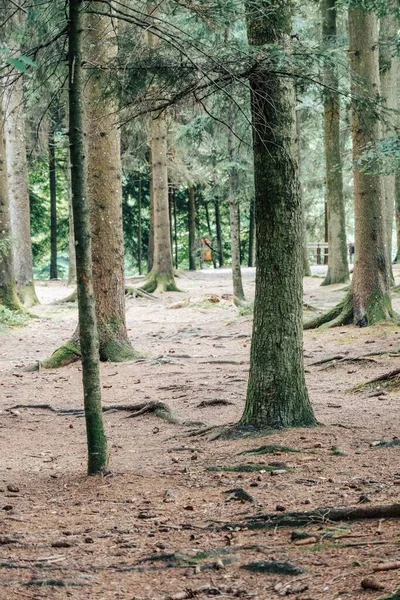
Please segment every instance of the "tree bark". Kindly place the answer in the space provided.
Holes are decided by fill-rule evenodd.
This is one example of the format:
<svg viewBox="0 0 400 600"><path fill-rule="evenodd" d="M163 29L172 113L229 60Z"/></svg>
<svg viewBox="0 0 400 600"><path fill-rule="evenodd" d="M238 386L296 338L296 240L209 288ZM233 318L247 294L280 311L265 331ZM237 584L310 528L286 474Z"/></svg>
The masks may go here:
<svg viewBox="0 0 400 600"><path fill-rule="evenodd" d="M150 132L152 165L151 171L152 175L153 219L154 252L153 257L153 266L141 288L150 293L154 292L179 291L175 284L170 233L167 161L167 124L165 114L160 114L157 118L153 118L151 122L151 134Z"/></svg>
<svg viewBox="0 0 400 600"><path fill-rule="evenodd" d="M326 88L324 94L324 147L326 171L326 188L328 231L328 271L322 285L348 282L349 276L345 223L345 217L343 187L342 166L340 151L340 102L338 88L338 77L336 67L331 63L325 63L323 77ZM322 40L327 49L335 49L337 36L336 29L336 0L321 0L322 28Z"/></svg>
<svg viewBox="0 0 400 600"><path fill-rule="evenodd" d="M309 259L307 243L306 221L305 214L305 209L304 196L303 189L301 181L302 164L301 141L301 115L299 110L296 110L296 127L297 149L298 172L299 184L299 188L301 200L302 208L303 230L303 275L304 277L312 275Z"/></svg>
<svg viewBox="0 0 400 600"><path fill-rule="evenodd" d="M49 155L49 177L50 199L50 238L51 242L50 271L50 279L57 279L58 275L57 268L57 201L56 178L55 149L55 137L54 124L50 122L48 147Z"/></svg>
<svg viewBox="0 0 400 600"><path fill-rule="evenodd" d="M101 393L99 363L99 351L92 269L90 223L86 174L86 157L84 135L84 105L83 96L84 82L82 70L82 41L84 0L69 0L69 138L70 142L72 199L74 215L75 238L77 243L76 250L80 342L82 358L82 371L88 452L88 474L104 473L108 463L107 442L104 429L101 404Z"/></svg>
<svg viewBox="0 0 400 600"><path fill-rule="evenodd" d="M224 267L223 242L222 237L221 217L220 212L220 204L219 199L215 199L214 202L215 216L216 234L217 242L218 262L220 268Z"/></svg>
<svg viewBox="0 0 400 600"><path fill-rule="evenodd" d="M115 25L110 16L91 15L87 14L87 33L85 37L87 61L91 68L85 90L86 94L86 121L88 152L88 196L90 208L92 241L93 277L100 345L100 358L104 361L117 362L134 359L137 355L132 347L127 334L125 312L124 252L122 218L122 198L120 144L120 133L115 120L116 104L106 91L107 77L105 73L108 63L115 58L117 51L115 36ZM90 4L97 7L95 2Z"/></svg>
<svg viewBox="0 0 400 600"><path fill-rule="evenodd" d="M154 246L152 267L141 288L150 293L156 291L162 292L171 291L179 291L175 284L170 231L167 155L168 146L167 141L167 121L165 111L151 118L150 129L151 166L153 210L153 242ZM149 31L148 36L148 45L153 49L159 45L160 39ZM158 5L148 3L148 13L155 17L158 11Z"/></svg>
<svg viewBox="0 0 400 600"><path fill-rule="evenodd" d="M381 128L375 105L380 102L379 68L378 57L378 31L376 15L359 8L349 7L349 46L352 100L352 126L354 181L355 241L355 256L354 271L350 291L341 302L325 314L306 323L305 328L309 329L323 325L334 326L353 323L361 327L375 324L394 317L390 296L390 275L386 242L384 193L381 176L363 171L362 156L363 151L370 147L377 147L381 138Z"/></svg>
<svg viewBox="0 0 400 600"><path fill-rule="evenodd" d="M175 268L178 269L179 262L178 249L178 229L177 212L176 191L174 188L173 193L173 206L174 228L174 238L175 260Z"/></svg>
<svg viewBox="0 0 400 600"><path fill-rule="evenodd" d="M254 159L257 260L256 284L249 378L245 409L239 425L261 429L316 425L316 421L308 396L304 374L302 330L302 287L303 271L302 256L303 234L302 211L297 172L296 149L295 98L293 82L290 78L282 77L260 66L250 77ZM291 29L291 8L289 0L262 0L255 11L252 3L247 3L246 11L249 43L254 46L289 44Z"/></svg>
<svg viewBox="0 0 400 600"><path fill-rule="evenodd" d="M7 168L7 163L5 139L4 122L0 99L0 304L12 310L23 310L18 298L15 281L13 267L13 260L12 241L10 217Z"/></svg>
<svg viewBox="0 0 400 600"><path fill-rule="evenodd" d="M388 0L387 5L387 15L381 18L379 33L379 59L381 90L381 95L386 107L388 111L385 115L382 125L382 137L385 138L395 134L397 116L395 112L398 106L397 94L398 84L398 65L399 61L394 48L394 42L398 28L398 21L395 16L395 12L397 5L397 0ZM388 257L388 265L391 281L394 281L391 264L392 264L392 248L393 226L396 190L395 189L395 174L389 175L383 177L385 212L386 241Z"/></svg>
<svg viewBox="0 0 400 600"><path fill-rule="evenodd" d="M254 207L254 199L252 196L250 200L249 215L249 229L248 264L249 267L255 267L255 223L254 212L255 214Z"/></svg>
<svg viewBox="0 0 400 600"><path fill-rule="evenodd" d="M153 268L154 256L154 204L153 181L152 166L152 162L151 147L149 153L149 169L150 173L149 188L150 210L149 240L148 241L147 266L147 270L149 274Z"/></svg>
<svg viewBox="0 0 400 600"><path fill-rule="evenodd" d="M75 246L74 227L73 216L72 201L71 178L71 171L70 158L68 155L68 174L67 178L68 184L68 193L69 215L69 252L68 275L68 284L69 286L76 283L76 261Z"/></svg>
<svg viewBox="0 0 400 600"><path fill-rule="evenodd" d="M189 258L189 270L196 270L196 212L195 193L195 189L192 185L188 190L187 194L188 202L188 216Z"/></svg>
<svg viewBox="0 0 400 600"><path fill-rule="evenodd" d="M358 167L360 155L369 144L376 146L381 138L381 127L373 103L375 99L378 103L380 97L378 51L377 41L378 37L377 18L375 14L366 12L360 8L349 8L349 36L351 77L351 88L354 97L368 96L368 105L363 98L353 106L352 116L353 162L355 166L354 177L355 227L355 242L356 256L351 291L354 309L354 322L360 326L373 324L389 318L392 314L389 286L390 285L385 232L385 211L382 178L378 175L365 173Z"/></svg>
<svg viewBox="0 0 400 600"><path fill-rule="evenodd" d="M14 273L16 281L18 295L23 305L28 308L39 303L35 290L33 275L33 261L30 226L30 211L26 151L25 118L23 102L23 81L20 74L14 81L8 84L5 89L3 101L5 120L5 133L7 149L8 188L9 198L11 229L13 240L13 251Z"/></svg>
<svg viewBox="0 0 400 600"><path fill-rule="evenodd" d="M139 177L138 186L137 212L138 221L137 246L137 254L138 270L140 276L142 273L142 182L141 177Z"/></svg>

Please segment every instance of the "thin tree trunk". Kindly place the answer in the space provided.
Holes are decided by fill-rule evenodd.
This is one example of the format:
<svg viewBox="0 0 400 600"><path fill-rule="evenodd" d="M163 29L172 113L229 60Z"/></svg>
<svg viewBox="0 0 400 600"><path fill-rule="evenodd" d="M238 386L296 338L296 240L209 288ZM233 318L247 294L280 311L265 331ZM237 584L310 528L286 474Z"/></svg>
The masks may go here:
<svg viewBox="0 0 400 600"><path fill-rule="evenodd" d="M50 279L57 279L58 275L57 268L57 201L56 178L55 147L54 124L51 122L49 132L49 141L48 145L49 157L49 177L50 199L50 238L51 242L50 244L51 248L50 263Z"/></svg>
<svg viewBox="0 0 400 600"><path fill-rule="evenodd" d="M209 207L208 202L206 202L204 206L205 206L205 211L207 227L208 232L210 240L210 241L213 240L213 233L212 231L210 218ZM211 249L211 256L214 270L215 269L217 268L216 262L215 253L213 249Z"/></svg>
<svg viewBox="0 0 400 600"><path fill-rule="evenodd" d="M397 240L397 251L395 259L395 262L398 263L400 262L400 170L397 170L395 177L395 213Z"/></svg>
<svg viewBox="0 0 400 600"><path fill-rule="evenodd" d="M69 134L71 158L71 178L76 246L76 257L78 277L78 297L80 340L82 359L82 372L88 451L88 474L102 473L107 468L108 460L107 442L104 429L101 404L101 391L99 365L99 343L97 330L96 313L93 285L91 247L90 224L85 164L86 156L84 137L84 109L83 94L84 84L82 68L82 41L84 0L69 0Z"/></svg>
<svg viewBox="0 0 400 600"><path fill-rule="evenodd" d="M173 199L173 189L171 185L169 185L168 188L168 203L169 219L170 235L170 239L171 251L173 255L173 219L172 217L173 205L172 207Z"/></svg>
<svg viewBox="0 0 400 600"><path fill-rule="evenodd" d="M173 204L174 226L174 237L175 259L175 268L178 269L179 262L178 257L178 229L177 212L176 191L174 188L173 193Z"/></svg>
<svg viewBox="0 0 400 600"><path fill-rule="evenodd" d="M255 218L254 203L254 199L252 196L250 200L249 217L249 229L248 264L249 267L254 267L255 263Z"/></svg>
<svg viewBox="0 0 400 600"><path fill-rule="evenodd" d="M13 265L12 238L10 218L8 184L6 151L4 125L4 121L0 103L0 304L12 310L21 310L22 307L18 298L14 276Z"/></svg>
<svg viewBox="0 0 400 600"><path fill-rule="evenodd" d="M154 292L179 291L175 284L170 229L168 183L167 152L168 148L167 141L167 125L166 114L163 112L151 119L150 130L151 164L153 200L153 210L154 218L153 223L154 247L152 268L142 286L145 291ZM157 47L160 41L158 37L148 32L148 46L153 49ZM149 2L147 10L150 15L156 16L158 11L158 5Z"/></svg>
<svg viewBox="0 0 400 600"><path fill-rule="evenodd" d="M19 75L14 82L7 84L4 94L5 133L7 148L8 189L9 194L11 229L13 240L13 250L14 272L18 295L23 305L28 308L39 303L35 290L33 276L33 261L30 226L30 210L28 184L28 177L26 153L25 116L23 102L23 78Z"/></svg>
<svg viewBox="0 0 400 600"><path fill-rule="evenodd" d="M380 44L379 53L380 76L381 88L381 95L388 111L385 115L382 126L382 138L391 136L395 134L397 116L395 112L398 106L397 94L398 90L398 65L399 61L394 46L394 42L398 28L398 21L395 16L395 12L397 5L397 0L388 0L387 5L387 15L381 18L379 33L379 40ZM392 283L394 280L392 270L392 248L393 226L396 190L395 175L388 175L383 177L383 183L385 199L385 218L386 240L388 259L388 266Z"/></svg>
<svg viewBox="0 0 400 600"><path fill-rule="evenodd" d="M147 263L147 270L149 274L153 268L154 256L154 202L153 181L152 162L152 158L151 147L149 153L149 169L150 173L149 186L150 210L149 238L148 242Z"/></svg>
<svg viewBox="0 0 400 600"><path fill-rule="evenodd" d="M188 190L187 194L188 202L188 226L189 248L189 270L196 270L196 212L195 193L195 189L192 185Z"/></svg>
<svg viewBox="0 0 400 600"><path fill-rule="evenodd" d="M138 186L138 199L137 203L138 221L137 246L137 252L138 270L140 276L142 273L142 182L141 177L139 177Z"/></svg>
<svg viewBox="0 0 400 600"><path fill-rule="evenodd" d="M217 247L219 267L222 268L224 265L223 244L222 237L221 216L220 215L220 204L218 199L214 199L215 217L216 230L217 242Z"/></svg>
<svg viewBox="0 0 400 600"><path fill-rule="evenodd" d="M340 153L340 104L338 88L338 78L336 66L326 63L324 67L324 83L327 90L324 94L324 146L326 170L327 226L328 260L328 271L322 285L327 285L349 281L349 272L346 237L343 186L342 165ZM322 41L328 49L334 49L336 45L336 0L321 0L322 28Z"/></svg>
<svg viewBox="0 0 400 600"><path fill-rule="evenodd" d="M299 110L296 110L296 127L297 149L298 172L299 184L299 190L301 199L302 209L303 231L303 277L312 276L309 260L307 241L305 206L303 188L301 179L302 171L302 163L301 140L301 115Z"/></svg>
<svg viewBox="0 0 400 600"><path fill-rule="evenodd" d="M254 159L257 256L256 284L249 378L245 410L239 425L263 429L315 425L316 421L308 396L304 375L302 328L303 230L301 201L297 174L296 145L295 100L293 80L273 73L273 69L259 67L250 77ZM256 9L249 1L246 8L249 43L257 47L287 44L291 31L291 7L289 1L275 0L261 0Z"/></svg>
<svg viewBox="0 0 400 600"><path fill-rule="evenodd" d="M68 275L68 284L69 286L76 283L76 258L75 247L74 226L73 217L72 200L71 177L71 170L70 157L68 153L68 166L67 168L68 172L67 176L68 188L69 221L69 252Z"/></svg>

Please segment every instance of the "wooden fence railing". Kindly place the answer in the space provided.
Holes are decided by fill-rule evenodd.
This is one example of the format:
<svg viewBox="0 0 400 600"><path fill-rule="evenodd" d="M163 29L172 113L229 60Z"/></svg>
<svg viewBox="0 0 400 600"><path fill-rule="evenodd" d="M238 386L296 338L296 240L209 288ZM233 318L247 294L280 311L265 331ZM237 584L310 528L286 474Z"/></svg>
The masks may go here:
<svg viewBox="0 0 400 600"><path fill-rule="evenodd" d="M311 263L319 265L326 264L327 266L328 262L329 248L328 243L324 242L311 243L307 244L308 253L309 257ZM348 243L347 245L349 257L349 263L352 264L354 260L354 243Z"/></svg>

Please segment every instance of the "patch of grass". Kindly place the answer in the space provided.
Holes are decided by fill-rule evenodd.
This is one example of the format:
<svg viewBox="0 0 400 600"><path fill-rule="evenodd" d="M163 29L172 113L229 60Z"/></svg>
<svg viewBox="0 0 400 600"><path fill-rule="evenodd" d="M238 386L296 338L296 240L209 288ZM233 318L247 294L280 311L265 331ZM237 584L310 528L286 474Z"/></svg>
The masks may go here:
<svg viewBox="0 0 400 600"><path fill-rule="evenodd" d="M30 317L27 313L23 313L16 311L11 310L4 306L0 305L0 326L9 327L17 327L25 325L30 321Z"/></svg>
<svg viewBox="0 0 400 600"><path fill-rule="evenodd" d="M243 451L237 454L239 455L248 454L255 454L259 455L263 454L286 453L300 453L301 450L296 449L285 446L277 445L262 445L260 447Z"/></svg>
<svg viewBox="0 0 400 600"><path fill-rule="evenodd" d="M238 312L239 316L252 316L254 311L254 303L252 302L248 302L241 304L238 308Z"/></svg>
<svg viewBox="0 0 400 600"><path fill-rule="evenodd" d="M346 453L342 451L338 448L336 446L332 446L331 451L331 455L334 456L347 456L347 453Z"/></svg>
<svg viewBox="0 0 400 600"><path fill-rule="evenodd" d="M277 471L279 467L263 464L251 463L247 463L243 464L236 465L218 466L213 466L208 468L207 471L220 472L258 472L262 470L268 472Z"/></svg>

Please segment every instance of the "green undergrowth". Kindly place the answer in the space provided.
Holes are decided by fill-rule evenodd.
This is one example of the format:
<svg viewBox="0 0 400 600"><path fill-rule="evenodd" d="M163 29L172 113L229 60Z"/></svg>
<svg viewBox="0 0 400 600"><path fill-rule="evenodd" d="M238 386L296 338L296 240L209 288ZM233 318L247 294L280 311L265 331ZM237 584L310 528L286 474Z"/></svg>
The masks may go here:
<svg viewBox="0 0 400 600"><path fill-rule="evenodd" d="M239 455L248 454L255 454L259 455L263 454L286 453L299 453L303 451L285 446L277 445L262 445L260 447L243 451L237 454Z"/></svg>
<svg viewBox="0 0 400 600"><path fill-rule="evenodd" d="M0 305L0 328L13 327L20 327L26 325L30 321L32 317L26 312L14 311L4 306Z"/></svg>
<svg viewBox="0 0 400 600"><path fill-rule="evenodd" d="M270 472L285 468L285 470L290 470L285 467L281 466L277 466L255 463L245 463L243 464L234 465L218 466L213 466L208 468L207 471L220 472L257 472L261 471Z"/></svg>

